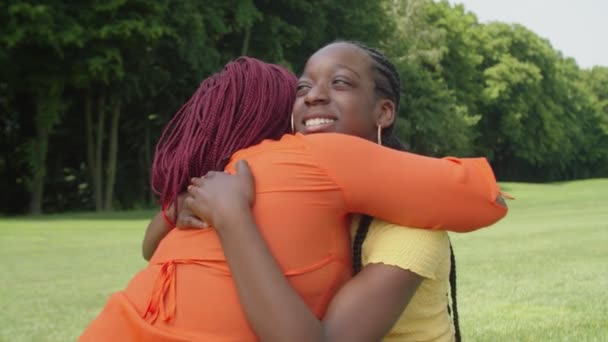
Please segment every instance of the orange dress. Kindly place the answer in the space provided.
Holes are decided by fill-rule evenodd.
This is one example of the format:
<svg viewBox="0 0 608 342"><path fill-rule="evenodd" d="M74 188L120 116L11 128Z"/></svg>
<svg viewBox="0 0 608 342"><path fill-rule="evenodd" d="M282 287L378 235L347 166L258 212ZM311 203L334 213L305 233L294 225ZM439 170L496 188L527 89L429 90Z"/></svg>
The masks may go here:
<svg viewBox="0 0 608 342"><path fill-rule="evenodd" d="M336 292L351 276L351 256L348 226L350 213L363 213L405 226L465 232L495 223L506 214L506 209L495 202L499 189L488 163L482 158L463 159L451 158L438 159L388 149L359 138L340 134L305 135L285 136L279 141L268 141L235 153L226 169L231 173L237 160L246 159L255 177L256 195L253 213L265 241L291 284L318 318L322 318L330 300ZM84 332L79 341L255 341L256 337L249 325L241 304L215 229L193 230L173 229L160 243L148 266L134 277L125 290L113 294L103 310Z"/></svg>

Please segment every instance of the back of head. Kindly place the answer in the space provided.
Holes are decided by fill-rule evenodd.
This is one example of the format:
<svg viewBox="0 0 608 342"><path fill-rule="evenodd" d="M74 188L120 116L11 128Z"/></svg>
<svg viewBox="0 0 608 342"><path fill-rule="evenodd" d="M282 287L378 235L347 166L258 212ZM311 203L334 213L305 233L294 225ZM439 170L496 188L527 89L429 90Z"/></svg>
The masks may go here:
<svg viewBox="0 0 608 342"><path fill-rule="evenodd" d="M166 204L172 202L180 192L185 191L191 177L203 175L212 170L223 170L230 158L236 151L259 143L265 139L278 139L290 129L290 113L295 97L296 78L292 73L280 66L266 63L253 58L241 57L227 64L222 71L204 80L195 93L167 124L156 147L152 168L152 188L160 196L161 203Z"/></svg>

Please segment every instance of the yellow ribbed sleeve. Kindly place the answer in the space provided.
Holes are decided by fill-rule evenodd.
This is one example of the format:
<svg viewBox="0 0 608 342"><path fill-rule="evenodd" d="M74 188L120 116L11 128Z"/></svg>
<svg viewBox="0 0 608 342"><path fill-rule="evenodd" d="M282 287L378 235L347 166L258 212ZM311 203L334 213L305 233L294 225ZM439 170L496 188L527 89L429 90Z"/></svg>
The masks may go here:
<svg viewBox="0 0 608 342"><path fill-rule="evenodd" d="M446 232L409 228L399 226L379 220L373 220L363 246L362 259L362 264L381 263L407 269L425 278L437 279L439 266L446 254L446 248L449 248Z"/></svg>
<svg viewBox="0 0 608 342"><path fill-rule="evenodd" d="M373 220L362 248L362 266L372 263L381 263L409 270L425 278L411 300L408 306L384 340L385 342L400 341L398 342L413 341L454 342L454 332L452 322L447 310L448 301L450 258L448 233L441 231L433 231L403 227L379 220ZM354 238L358 225L359 217L355 217L351 226L351 233Z"/></svg>

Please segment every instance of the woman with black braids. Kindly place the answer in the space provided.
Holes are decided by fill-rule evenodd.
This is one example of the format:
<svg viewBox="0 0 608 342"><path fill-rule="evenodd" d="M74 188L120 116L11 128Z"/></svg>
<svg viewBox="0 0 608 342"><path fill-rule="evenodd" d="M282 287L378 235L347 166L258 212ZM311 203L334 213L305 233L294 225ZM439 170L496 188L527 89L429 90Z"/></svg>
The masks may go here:
<svg viewBox="0 0 608 342"><path fill-rule="evenodd" d="M247 204L252 202L252 177L245 167L235 175L213 173L202 179L195 179L189 190L191 197L186 200L187 207L217 230L246 315L258 338L264 341L374 341L382 339L400 341L452 341L461 339L449 315L448 301L450 264L450 243L446 232L405 228L364 216L353 223L353 262L355 276L341 287L331 301L322 317L304 301L286 280L280 257L272 247L266 245L263 223L258 227ZM293 113L294 129L303 134L336 132L354 135L397 149L403 148L392 132L399 101L400 81L394 66L379 52L357 43L337 42L322 48L310 58L299 81ZM424 189L404 188L414 201L425 198ZM178 225L198 225L191 216L179 215ZM375 190L375 184L382 184L385 179L376 179L369 187L370 196ZM385 167L371 162L366 166L370 172ZM416 171L416 164L400 171L405 175ZM502 198L498 194L494 206L504 208ZM425 184L427 191L433 191L433 184ZM457 318L454 304L453 320L457 327ZM290 215L277 210L276 216ZM443 202L447 207L457 204ZM263 240L257 229L262 230ZM369 158L362 155L353 158ZM442 202L438 195L434 200Z"/></svg>
<svg viewBox="0 0 608 342"><path fill-rule="evenodd" d="M274 280L273 285L291 291L278 299L286 301L287 306L305 314L310 323L318 322L336 292L351 276L349 239L346 231L349 213L361 212L401 224L423 228L468 231L492 224L505 215L506 209L495 204L498 188L488 164L484 159L431 158L385 148L360 138L341 134L283 135L289 130L291 109L296 93L296 78L284 68L249 58L239 58L205 81L165 128L155 152L152 183L165 203L176 203L178 194L184 191L192 176L223 170L237 174L237 180L248 171L247 162L256 177L255 193L250 183L236 188L245 189L245 197L227 186L220 189L228 195L217 199L218 212L245 211L260 223L260 230L238 230L237 236L225 228L247 225L247 221L237 222L235 217L222 218L209 216L217 229L172 229L162 240L147 267L137 273L124 290L113 294L102 311L81 336L80 341L249 341L265 336L259 329L258 315L250 315L251 302L265 298L252 298L241 286L249 276L238 267L248 267L240 258L244 257L273 268L259 274ZM317 129L340 117L340 111L316 111L296 114L293 126ZM379 101L366 111L380 113L379 121L389 125L393 106L390 101ZM263 301L268 314L276 315L271 301ZM197 187L190 187L197 196L206 195ZM280 269L268 253L268 247L277 258ZM332 83L344 91L347 82ZM305 325L303 334L317 334ZM368 162L379 167L365 170ZM280 340L292 340L281 333ZM268 246L262 241L260 232L264 235ZM255 207L249 209L255 196ZM208 214L195 210L206 218Z"/></svg>

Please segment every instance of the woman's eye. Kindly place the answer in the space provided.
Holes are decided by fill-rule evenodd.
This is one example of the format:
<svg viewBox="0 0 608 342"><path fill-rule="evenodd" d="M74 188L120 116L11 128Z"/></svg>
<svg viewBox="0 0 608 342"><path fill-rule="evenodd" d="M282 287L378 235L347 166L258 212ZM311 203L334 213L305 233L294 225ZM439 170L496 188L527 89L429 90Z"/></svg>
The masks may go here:
<svg viewBox="0 0 608 342"><path fill-rule="evenodd" d="M303 95L307 93L310 88L310 85L306 84L298 84L296 90L296 94L299 95Z"/></svg>
<svg viewBox="0 0 608 342"><path fill-rule="evenodd" d="M338 85L350 85L350 84L347 80L341 79L335 79L333 82L333 84Z"/></svg>

